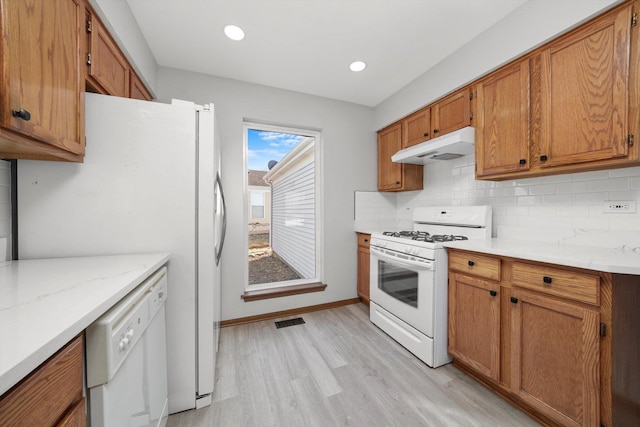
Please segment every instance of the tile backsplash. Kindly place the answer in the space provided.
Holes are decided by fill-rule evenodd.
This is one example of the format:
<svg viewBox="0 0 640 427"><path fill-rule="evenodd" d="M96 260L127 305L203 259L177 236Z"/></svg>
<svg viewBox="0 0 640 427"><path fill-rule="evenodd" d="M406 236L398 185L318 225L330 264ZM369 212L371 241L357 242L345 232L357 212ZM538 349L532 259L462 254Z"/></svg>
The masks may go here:
<svg viewBox="0 0 640 427"><path fill-rule="evenodd" d="M473 154L455 160L432 163L425 166L424 189L420 191L393 193L378 193L385 195L378 197L384 201L376 205L376 198L368 193L366 197L359 197L367 203L358 204L358 191L356 198L356 217L372 219L379 210L388 220L389 206L395 198L396 228L411 228L413 209L420 206L492 205L493 209L493 227L494 237L513 238L523 238L529 240L548 240L569 239L581 236L580 243L587 241L587 236L601 235L605 232L609 235L623 235L634 241L640 234L640 167L558 175L496 182L475 180L474 173L475 166ZM632 201L636 203L636 213L603 213L603 206L605 201Z"/></svg>

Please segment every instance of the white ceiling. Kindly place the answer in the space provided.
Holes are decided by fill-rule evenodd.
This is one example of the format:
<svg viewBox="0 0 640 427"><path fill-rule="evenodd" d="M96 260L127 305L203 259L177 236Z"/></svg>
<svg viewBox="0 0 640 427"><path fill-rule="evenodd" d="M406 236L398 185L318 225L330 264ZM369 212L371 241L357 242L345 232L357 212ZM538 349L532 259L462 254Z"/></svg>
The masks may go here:
<svg viewBox="0 0 640 427"><path fill-rule="evenodd" d="M370 106L377 105L527 1L523 0L180 0L127 0L130 7L159 65L198 72ZM240 26L246 33L246 38L238 43L223 36L223 27L229 24ZM364 60L369 66L360 73L351 72L348 67L353 60Z"/></svg>

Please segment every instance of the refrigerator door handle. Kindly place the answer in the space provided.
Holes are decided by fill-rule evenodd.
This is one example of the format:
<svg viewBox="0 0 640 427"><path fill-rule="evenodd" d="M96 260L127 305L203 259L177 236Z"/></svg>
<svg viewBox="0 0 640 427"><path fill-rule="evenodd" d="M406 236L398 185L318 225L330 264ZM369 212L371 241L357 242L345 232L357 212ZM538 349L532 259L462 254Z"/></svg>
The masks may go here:
<svg viewBox="0 0 640 427"><path fill-rule="evenodd" d="M223 188L219 172L216 177L216 185L220 194L222 203L222 224L221 235L219 243L219 246L216 247L216 265L219 265L220 260L224 243L226 232L226 205Z"/></svg>

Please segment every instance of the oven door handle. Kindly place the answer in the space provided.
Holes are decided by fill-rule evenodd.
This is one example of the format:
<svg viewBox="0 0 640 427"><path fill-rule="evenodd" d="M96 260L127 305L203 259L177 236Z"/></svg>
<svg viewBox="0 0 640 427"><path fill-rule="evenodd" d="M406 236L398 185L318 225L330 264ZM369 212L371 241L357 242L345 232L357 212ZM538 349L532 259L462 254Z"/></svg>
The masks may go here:
<svg viewBox="0 0 640 427"><path fill-rule="evenodd" d="M405 260L401 258L391 255L386 254L383 250L372 246L370 249L371 254L375 254L374 256L388 262L403 266L405 267L414 268L425 270L434 270L434 261L422 262L414 262L409 260Z"/></svg>

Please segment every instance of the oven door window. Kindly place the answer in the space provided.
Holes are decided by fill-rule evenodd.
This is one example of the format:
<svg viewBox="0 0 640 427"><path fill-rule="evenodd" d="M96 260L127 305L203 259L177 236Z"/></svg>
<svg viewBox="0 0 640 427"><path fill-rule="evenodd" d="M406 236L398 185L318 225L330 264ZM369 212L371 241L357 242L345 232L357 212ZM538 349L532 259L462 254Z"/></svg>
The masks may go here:
<svg viewBox="0 0 640 427"><path fill-rule="evenodd" d="M418 304L418 272L409 269L383 260L378 260L378 286L380 290L399 301L416 308Z"/></svg>

